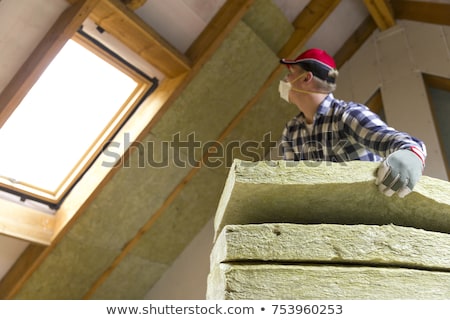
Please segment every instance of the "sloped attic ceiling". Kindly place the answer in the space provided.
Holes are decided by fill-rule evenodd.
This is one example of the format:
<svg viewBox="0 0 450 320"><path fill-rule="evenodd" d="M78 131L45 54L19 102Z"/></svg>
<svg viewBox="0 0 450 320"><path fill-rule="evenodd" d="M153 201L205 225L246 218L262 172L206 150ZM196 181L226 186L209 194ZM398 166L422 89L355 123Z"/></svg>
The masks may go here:
<svg viewBox="0 0 450 320"><path fill-rule="evenodd" d="M81 1L77 3L81 9L72 16L81 21L92 11L91 18L108 32L113 33L124 41L135 36L156 43L158 54L149 53L149 58L158 68L158 62L164 65L164 78L150 105L157 105L158 112L145 114L133 123L138 127L134 138L139 143L123 156L129 166L108 172L94 187L82 181L71 194L78 202L71 198L62 206L68 224L61 228L48 245L20 241L16 256L25 249L0 282L0 298L19 299L142 299L186 246L213 216L233 157L254 160L263 159L266 151L261 145L267 135L275 142L283 125L296 111L281 103L276 89L282 73L278 58L295 56L303 47L322 47L334 55L339 66L343 65L374 31L388 29L399 19L413 20L442 25L449 25L450 2L446 1L361 1L357 0L291 1L273 0L211 1L128 1L128 8L118 0ZM148 165L150 159L164 159L165 143L177 140L187 143L177 150L170 149L166 159L171 159L164 167ZM98 15L94 9L98 4L113 12L106 16ZM114 27L132 26L133 34L123 34ZM257 142L246 154L241 147L246 142ZM12 0L3 0L0 4L12 4ZM192 141L199 142L200 147L194 148ZM61 12L65 5L60 0ZM177 63L178 68L166 61ZM144 158L146 165L140 166Z"/></svg>

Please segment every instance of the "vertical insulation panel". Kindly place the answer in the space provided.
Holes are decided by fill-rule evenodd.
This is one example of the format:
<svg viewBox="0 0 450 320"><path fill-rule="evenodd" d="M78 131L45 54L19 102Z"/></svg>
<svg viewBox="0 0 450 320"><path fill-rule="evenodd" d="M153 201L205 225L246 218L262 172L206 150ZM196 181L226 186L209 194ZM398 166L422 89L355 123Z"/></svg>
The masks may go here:
<svg viewBox="0 0 450 320"><path fill-rule="evenodd" d="M405 22L407 40L409 44L415 67L423 73L438 75L443 77L450 78L450 55L448 45L445 40L445 34L442 26L423 23L409 22Z"/></svg>
<svg viewBox="0 0 450 320"><path fill-rule="evenodd" d="M387 31L380 33L376 40L376 47L379 60L379 69L381 73L382 80L385 84L402 76L409 73L414 70L414 66L412 62L412 58L410 56L410 50L406 38L404 28L397 26L387 30Z"/></svg>
<svg viewBox="0 0 450 320"><path fill-rule="evenodd" d="M352 58L350 65L351 78L355 101L363 103L369 99L380 86L381 82L381 77L377 59L375 42L372 36L355 54Z"/></svg>

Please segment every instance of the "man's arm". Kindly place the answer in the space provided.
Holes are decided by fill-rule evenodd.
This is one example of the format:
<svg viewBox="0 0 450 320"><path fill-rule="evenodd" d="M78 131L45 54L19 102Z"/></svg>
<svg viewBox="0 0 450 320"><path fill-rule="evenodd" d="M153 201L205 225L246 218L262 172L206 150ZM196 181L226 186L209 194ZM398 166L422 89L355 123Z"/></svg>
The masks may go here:
<svg viewBox="0 0 450 320"><path fill-rule="evenodd" d="M410 193L421 176L425 165L425 160L427 155L425 144L420 140L406 133L398 131L388 126L377 115L373 113L364 106L359 105L355 107L350 108L343 118L346 132L351 135L354 139L371 151L385 158L378 169L376 182L381 192L388 196L392 196L396 192L401 198Z"/></svg>

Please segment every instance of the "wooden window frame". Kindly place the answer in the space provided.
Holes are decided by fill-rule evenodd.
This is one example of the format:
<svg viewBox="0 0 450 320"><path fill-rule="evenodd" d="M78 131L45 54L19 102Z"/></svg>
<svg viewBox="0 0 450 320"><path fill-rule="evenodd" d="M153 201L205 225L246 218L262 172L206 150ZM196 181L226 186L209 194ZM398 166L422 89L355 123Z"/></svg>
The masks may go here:
<svg viewBox="0 0 450 320"><path fill-rule="evenodd" d="M141 105L122 126L110 142L122 146L116 150L120 157L126 156L127 151L123 146L125 133L130 144L140 139L165 108L181 90L185 83L191 67L189 59L178 52L118 0L78 0L66 9L59 17L13 78L0 94L0 128L8 118L42 73L68 40L72 38L85 20L89 18L151 64L158 67L166 77L151 96L143 101ZM58 239L78 214L79 215L118 169L101 165L105 161L109 161L102 152L92 164L90 168L80 179L58 209L52 215L37 209L0 198L0 223L3 234L39 244L49 245ZM142 46L152 49L139 51ZM110 19L102 19L107 15ZM119 20L120 24L114 23Z"/></svg>
<svg viewBox="0 0 450 320"><path fill-rule="evenodd" d="M0 189L18 195L22 198L27 198L47 204L52 208L56 209L60 206L61 202L76 182L89 167L93 161L104 148L107 141L111 140L118 130L147 95L152 92L157 84L157 80L146 76L131 66L128 65L117 56L108 51L107 48L100 46L78 31L71 39L103 60L130 77L137 83L136 88L108 124L101 132L98 136L94 138L92 144L80 158L77 163L66 176L58 187L54 190L46 190L40 187L24 183L17 183L0 177Z"/></svg>

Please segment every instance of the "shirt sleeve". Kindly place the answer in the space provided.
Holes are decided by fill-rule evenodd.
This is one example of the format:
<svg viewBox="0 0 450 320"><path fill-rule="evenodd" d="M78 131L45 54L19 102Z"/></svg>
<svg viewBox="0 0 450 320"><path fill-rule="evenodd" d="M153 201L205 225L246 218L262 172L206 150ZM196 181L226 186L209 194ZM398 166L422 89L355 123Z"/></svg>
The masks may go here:
<svg viewBox="0 0 450 320"><path fill-rule="evenodd" d="M342 118L343 131L347 134L347 136L379 156L385 157L394 152L401 149L409 149L416 153L421 159L423 164L427 155L426 148L424 142L404 132L401 132L389 126L379 118L379 116L371 111L366 106L358 104L350 104L343 113Z"/></svg>

